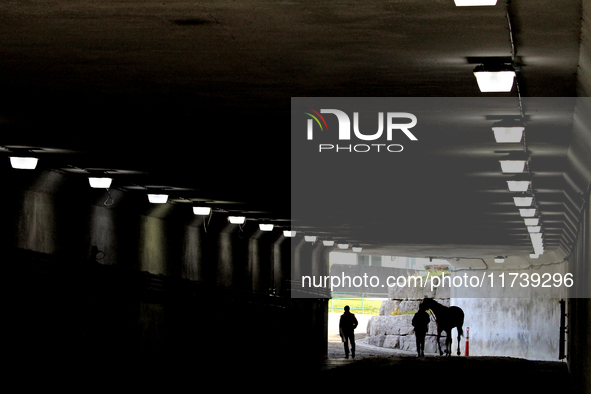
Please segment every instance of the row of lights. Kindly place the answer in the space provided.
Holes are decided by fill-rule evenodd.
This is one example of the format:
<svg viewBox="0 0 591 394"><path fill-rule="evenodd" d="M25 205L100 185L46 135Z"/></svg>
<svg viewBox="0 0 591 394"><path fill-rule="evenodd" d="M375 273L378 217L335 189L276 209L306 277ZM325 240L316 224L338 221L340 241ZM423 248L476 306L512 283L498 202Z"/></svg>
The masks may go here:
<svg viewBox="0 0 591 394"><path fill-rule="evenodd" d="M507 92L511 91L515 75L515 70L509 65L504 65L490 66L480 65L474 70L474 74L481 92ZM493 125L493 129L498 142L521 142L521 136L516 136L516 130L511 126L504 124ZM525 167L525 161L521 160L508 160L501 161L503 172L522 172ZM496 6L497 0L455 0L456 6ZM526 185L521 181L508 181L509 189L521 189ZM304 237L307 242L316 242L317 236L309 235ZM323 240L324 246L334 246L334 240ZM349 244L345 243L337 244L339 249L349 249ZM358 246L352 247L353 252L361 252L362 248ZM516 200L516 204L525 204L527 197L523 200ZM504 262L504 258L500 257L495 258L495 262ZM523 127L521 127L521 135L523 131Z"/></svg>
<svg viewBox="0 0 591 394"><path fill-rule="evenodd" d="M516 75L513 65L506 64L497 64L493 65L479 65L473 70L480 92L511 92ZM534 205L534 197L530 195L513 196L514 203L525 223L535 252L530 254L530 258L538 258L544 251L540 220L536 213L536 209ZM492 125L495 139L497 143L521 143L524 138L524 127L521 122L505 120ZM513 174L522 174L526 172L529 159L525 151L511 154L500 162L502 173ZM517 179L507 181L508 188L511 192L524 193L528 192L532 186L530 177ZM496 6L497 0L454 0L457 6ZM498 256L494 260L496 264L505 262L505 257ZM513 46L512 54L513 60L515 55ZM513 45L513 36L511 40Z"/></svg>
<svg viewBox="0 0 591 394"><path fill-rule="evenodd" d="M516 75L515 70L512 65L504 64L496 64L492 65L480 65L475 68L473 73L476 78L478 86L481 92L511 92ZM517 143L522 141L524 126L511 124L507 120L493 125L494 134L498 143ZM525 220L531 235L536 253L529 256L537 258L539 254L543 253L543 248L539 243L535 230L539 230L539 226L531 226L534 220L536 225L539 219L535 218L535 209L527 208L521 208L520 213ZM523 173L527 160L510 157L500 162L503 173ZM497 0L454 0L456 6L496 6ZM508 182L509 191L527 191L531 182L526 180L512 180ZM515 197L515 204L520 207L531 206L533 202L533 197ZM316 236L306 236L306 240L310 242L316 242ZM496 263L504 263L504 257L500 256L494 259ZM335 241L323 240L325 246L332 246ZM349 244L339 244L339 249L347 249ZM353 247L353 252L361 252L361 247Z"/></svg>
<svg viewBox="0 0 591 394"><path fill-rule="evenodd" d="M474 74L481 92L510 92L516 75L512 65L498 65L493 67L481 65L474 70ZM511 127L501 124L493 127L497 142L520 142L523 134L523 127ZM501 160L502 171L506 173L516 173L524 171L526 160ZM10 157L13 168L34 169L37 163L37 158ZM454 0L457 6L492 6L496 5L497 0ZM112 179L107 177L89 177L90 187L99 188L109 188L111 183ZM530 182L526 181L508 181L509 191L526 191ZM533 244L537 254L543 253L543 249L540 244L541 240L533 237L538 232L532 232L536 227L529 226L528 221L537 219L525 219L532 234L532 241L537 241ZM151 203L166 203L168 196L164 194L148 194L148 198ZM531 206L534 197L515 197L515 205L520 206ZM193 207L195 215L209 215L212 209L208 207ZM246 218L242 216L229 216L228 220L234 224L243 224ZM519 210L522 216L533 217L536 209L523 209ZM260 224L260 230L265 231L270 231L274 228L272 224ZM306 242L316 242L316 236L305 236ZM286 237L295 237L295 231L287 231L283 232ZM329 240L323 240L324 246L333 246L335 241ZM339 249L348 249L349 245L345 243L337 244ZM355 246L351 249L355 252L360 252L362 248ZM494 262L502 262L505 260L499 257Z"/></svg>
<svg viewBox="0 0 591 394"><path fill-rule="evenodd" d="M306 242L308 242L315 243L318 239L318 237L314 235L305 235L304 238ZM337 243L337 245L338 249L345 250L349 249L350 244L345 242L341 243ZM322 241L324 246L334 246L335 244L335 240L326 239ZM352 246L352 251L358 253L362 251L362 247L358 246Z"/></svg>
<svg viewBox="0 0 591 394"><path fill-rule="evenodd" d="M523 219L528 231L534 249L534 253L530 254L530 258L538 258L544 251L540 222L540 218L536 214L537 211L534 205L534 196L524 194L529 191L533 193L530 176L525 179L516 179L507 181L509 191L523 194L522 195L513 197L514 204L519 210L520 215ZM502 121L493 125L494 136L497 143L521 143L524 137L524 133L525 127L520 122L514 121ZM514 156L518 156L500 160L501 168L503 173L514 174L522 174L527 172L527 166L529 159L526 155L520 152ZM500 256L494 262L503 262Z"/></svg>
<svg viewBox="0 0 591 394"><path fill-rule="evenodd" d="M25 157L11 156L10 161L12 168L17 169L34 170L36 167L38 162L38 158L32 157ZM90 187L108 189L111 185L113 179L109 177L98 177L92 176L88 178ZM148 193L147 196L150 203L159 204L167 203L169 195L160 193ZM209 216L212 211L211 207L193 207L193 211L194 215ZM246 216L228 216L228 221L232 224L236 224L240 225L244 224L246 220ZM258 228L262 231L272 231L274 227L274 224L264 223L260 223ZM294 237L296 233L295 231L284 230L284 236L289 237Z"/></svg>

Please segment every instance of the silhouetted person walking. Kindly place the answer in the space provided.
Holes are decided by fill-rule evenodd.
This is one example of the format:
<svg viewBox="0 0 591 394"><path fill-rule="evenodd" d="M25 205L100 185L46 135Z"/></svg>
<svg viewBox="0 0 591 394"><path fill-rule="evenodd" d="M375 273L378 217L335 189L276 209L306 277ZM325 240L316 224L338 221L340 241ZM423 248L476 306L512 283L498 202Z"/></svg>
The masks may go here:
<svg viewBox="0 0 591 394"><path fill-rule="evenodd" d="M430 321L429 314L427 313L423 303L419 304L419 308L418 312L414 315L411 323L414 328L416 339L417 357L424 357L424 353L425 337L428 330L428 326Z"/></svg>
<svg viewBox="0 0 591 394"><path fill-rule="evenodd" d="M344 307L345 312L341 315L339 325L339 329L341 338L344 344L345 355L347 359L349 356L349 342L351 346L351 352L352 358L355 358L355 342L354 329L358 326L358 322L354 314L349 312L350 308L348 305Z"/></svg>

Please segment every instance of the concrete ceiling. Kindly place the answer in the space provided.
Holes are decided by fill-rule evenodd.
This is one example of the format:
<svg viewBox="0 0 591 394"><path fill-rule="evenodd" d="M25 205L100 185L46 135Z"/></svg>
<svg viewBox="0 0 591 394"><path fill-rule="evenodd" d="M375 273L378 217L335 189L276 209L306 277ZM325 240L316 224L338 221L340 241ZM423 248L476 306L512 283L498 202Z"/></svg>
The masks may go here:
<svg viewBox="0 0 591 394"><path fill-rule="evenodd" d="M377 199L363 218L348 213L317 198L309 201L311 217L298 218L299 229L362 244L368 253L426 256L524 254L531 250L524 225L514 209L498 167L499 148L491 137L490 124L498 114L518 114L516 89L509 93L482 94L478 89L471 70L484 58L511 58L512 52L506 6L501 0L495 7L455 7L453 0L285 1L78 1L45 0L0 2L0 128L0 147L37 147L44 167L74 174L93 168L116 170L113 188L130 193L148 185L169 186L174 204L185 207L189 201L204 201L227 210L247 211L247 216L290 220L290 134L288 128L291 97L503 97L506 107L474 108L444 126L445 133L422 135L421 155L387 170L405 195L396 194L395 206L405 206L405 212L393 208L391 197ZM581 11L581 0L518 0L509 5L521 97L576 97ZM580 192L573 188L565 171L574 109L570 102L553 103L527 100L528 140L539 206L548 228L548 248L557 248L569 240ZM346 185L349 179L332 176L333 185ZM375 185L385 195L392 194L386 185Z"/></svg>

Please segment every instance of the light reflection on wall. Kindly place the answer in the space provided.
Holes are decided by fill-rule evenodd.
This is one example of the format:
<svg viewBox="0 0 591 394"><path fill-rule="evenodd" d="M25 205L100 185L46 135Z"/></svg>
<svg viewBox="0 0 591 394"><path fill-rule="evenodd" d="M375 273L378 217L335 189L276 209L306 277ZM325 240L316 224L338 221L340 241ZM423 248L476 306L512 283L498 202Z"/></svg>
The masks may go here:
<svg viewBox="0 0 591 394"><path fill-rule="evenodd" d="M165 231L165 224L163 220L156 218L146 216L142 216L140 220L140 234L138 248L138 260L140 271L146 271L153 274L166 274L167 245Z"/></svg>
<svg viewBox="0 0 591 394"><path fill-rule="evenodd" d="M194 280L196 281L201 279L200 270L199 272L201 261L201 242L199 228L194 226L186 226L185 228L183 244L183 252L182 275L183 279Z"/></svg>
<svg viewBox="0 0 591 394"><path fill-rule="evenodd" d="M23 193L22 203L19 210L16 238L16 246L20 248L50 254L55 253L57 248L56 239L55 210L53 196L45 193L40 193L31 191L27 191Z"/></svg>
<svg viewBox="0 0 591 394"><path fill-rule="evenodd" d="M225 230L219 234L219 243L217 271L217 284L221 286L228 287L232 285L233 269L233 250L232 233Z"/></svg>
<svg viewBox="0 0 591 394"><path fill-rule="evenodd" d="M104 253L104 257L97 261L102 264L109 265L113 265L118 263L117 258L117 243L118 239L116 231L114 212L110 210L95 206L92 206L89 221L90 246L98 246L98 249Z"/></svg>

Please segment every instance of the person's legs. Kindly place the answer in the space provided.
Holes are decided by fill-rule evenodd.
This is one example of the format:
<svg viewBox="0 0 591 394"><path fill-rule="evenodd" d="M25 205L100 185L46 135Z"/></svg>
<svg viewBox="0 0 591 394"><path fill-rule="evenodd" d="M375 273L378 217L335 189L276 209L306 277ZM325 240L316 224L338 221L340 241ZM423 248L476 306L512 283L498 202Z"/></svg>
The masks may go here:
<svg viewBox="0 0 591 394"><path fill-rule="evenodd" d="M350 332L352 333L348 333L348 340L350 341L351 345L351 352L352 358L355 358L355 339L354 332Z"/></svg>
<svg viewBox="0 0 591 394"><path fill-rule="evenodd" d="M348 358L349 356L349 349L348 338L346 334L344 336L344 345L345 357Z"/></svg>
<svg viewBox="0 0 591 394"><path fill-rule="evenodd" d="M345 355L347 359L349 355L349 349L351 352L351 354L354 359L355 357L355 340L354 333L346 332L343 333L344 337L344 341ZM349 343L350 345L350 350L349 347Z"/></svg>
<svg viewBox="0 0 591 394"><path fill-rule="evenodd" d="M417 349L419 353L420 356L424 356L424 352L425 340L426 332L420 332L418 333L417 334Z"/></svg>

